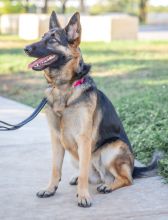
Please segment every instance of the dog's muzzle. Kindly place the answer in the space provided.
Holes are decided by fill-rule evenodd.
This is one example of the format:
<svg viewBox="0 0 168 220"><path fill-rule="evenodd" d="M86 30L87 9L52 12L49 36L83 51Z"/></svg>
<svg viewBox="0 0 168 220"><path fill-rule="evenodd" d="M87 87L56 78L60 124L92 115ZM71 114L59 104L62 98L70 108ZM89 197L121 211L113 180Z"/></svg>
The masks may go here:
<svg viewBox="0 0 168 220"><path fill-rule="evenodd" d="M32 53L34 49L33 46L26 46L24 49L24 50L27 55L31 55L31 53Z"/></svg>

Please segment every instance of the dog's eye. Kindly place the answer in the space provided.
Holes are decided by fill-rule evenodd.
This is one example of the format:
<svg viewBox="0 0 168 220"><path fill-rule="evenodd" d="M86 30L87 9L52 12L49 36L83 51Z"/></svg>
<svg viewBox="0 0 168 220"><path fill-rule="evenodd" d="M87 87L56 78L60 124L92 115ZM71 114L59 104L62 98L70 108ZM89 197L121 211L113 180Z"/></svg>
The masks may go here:
<svg viewBox="0 0 168 220"><path fill-rule="evenodd" d="M56 43L58 41L54 38L50 39L49 38L48 43Z"/></svg>

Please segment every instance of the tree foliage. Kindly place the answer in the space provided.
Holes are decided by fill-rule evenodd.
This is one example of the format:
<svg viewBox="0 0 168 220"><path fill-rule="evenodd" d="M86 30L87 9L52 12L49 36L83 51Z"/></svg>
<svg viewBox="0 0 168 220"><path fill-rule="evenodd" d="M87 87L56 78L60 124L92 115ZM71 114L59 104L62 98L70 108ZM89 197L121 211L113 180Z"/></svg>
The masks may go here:
<svg viewBox="0 0 168 220"><path fill-rule="evenodd" d="M0 14L16 13L26 12L25 11L25 7L24 9L22 2L20 1L16 1L5 0L1 1L3 5L4 6L0 8Z"/></svg>
<svg viewBox="0 0 168 220"><path fill-rule="evenodd" d="M37 11L41 11L43 13L49 13L52 9L56 9L58 13L63 13L61 14L70 13L73 11L78 10L83 13L88 12L93 15L98 14L102 14L114 12L128 13L129 14L138 16L141 22L145 23L147 15L149 9L154 8L148 5L149 0L101 0L97 0L97 3L89 8L86 7L86 1L84 0L76 0L79 4L79 8L69 7L67 7L67 4L68 0L53 0L52 2L55 8L51 7L49 7L49 1L51 0L43 0L43 7ZM5 6L0 8L0 12L1 14L8 13L13 13L30 12L34 12L38 9L38 5L36 4L32 5L31 1L29 0L1 0L1 3L2 1L4 5ZM163 11L163 6L162 9Z"/></svg>
<svg viewBox="0 0 168 220"><path fill-rule="evenodd" d="M105 0L103 1L98 1L94 6L90 8L90 13L93 14L99 14L106 13L117 12L128 13L132 15L138 15L141 22L145 22L148 10L148 0L112 0L114 1L109 0Z"/></svg>

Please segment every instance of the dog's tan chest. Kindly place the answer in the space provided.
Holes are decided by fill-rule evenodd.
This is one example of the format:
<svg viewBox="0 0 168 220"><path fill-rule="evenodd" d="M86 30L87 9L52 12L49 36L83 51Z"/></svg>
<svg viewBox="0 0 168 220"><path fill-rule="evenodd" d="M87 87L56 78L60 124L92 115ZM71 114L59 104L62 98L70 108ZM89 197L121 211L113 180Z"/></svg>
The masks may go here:
<svg viewBox="0 0 168 220"><path fill-rule="evenodd" d="M58 101L55 101L52 106L50 105L46 108L46 112L49 124L53 128L54 132L56 132L59 137L61 143L65 150L69 151L72 155L74 157L77 159L78 159L77 147L74 137L79 134L78 133L77 122L75 119L75 112L70 108L66 108L65 105L57 105L61 102Z"/></svg>
<svg viewBox="0 0 168 220"><path fill-rule="evenodd" d="M63 111L64 111L66 104L66 96L61 94L59 90L50 88L48 88L45 92L46 95L48 100L48 104L52 110L57 116L61 117Z"/></svg>
<svg viewBox="0 0 168 220"><path fill-rule="evenodd" d="M89 93L86 95L82 95L86 88L82 87L77 88L73 89L71 94L68 98L58 90L57 92L56 88L51 94L51 90L46 91L47 97L49 102L48 109L48 117L51 118L49 122L56 130L59 135L61 143L65 149L69 151L74 158L78 159L78 145L79 137L85 134L86 140L91 137L93 122L92 124L93 117L93 113L95 109L96 103L96 98L95 93Z"/></svg>

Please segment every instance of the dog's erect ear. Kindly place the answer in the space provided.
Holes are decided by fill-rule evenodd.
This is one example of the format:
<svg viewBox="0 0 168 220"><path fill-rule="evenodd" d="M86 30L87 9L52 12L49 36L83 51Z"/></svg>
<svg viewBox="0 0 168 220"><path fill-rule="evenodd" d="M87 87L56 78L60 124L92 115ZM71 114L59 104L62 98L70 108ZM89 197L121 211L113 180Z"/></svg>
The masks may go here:
<svg viewBox="0 0 168 220"><path fill-rule="evenodd" d="M61 27L56 14L55 11L52 11L50 18L49 26L49 30L53 29L54 28L60 28Z"/></svg>
<svg viewBox="0 0 168 220"><path fill-rule="evenodd" d="M77 46L80 44L81 36L81 28L80 19L80 15L77 11L71 18L69 22L65 28L66 34L67 34L67 38L69 42L69 43L74 44Z"/></svg>

